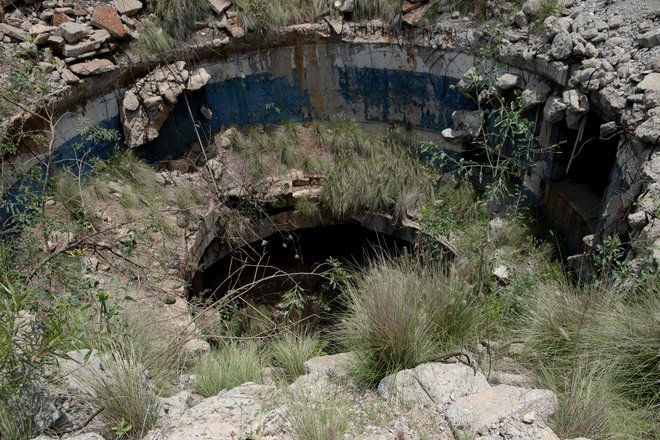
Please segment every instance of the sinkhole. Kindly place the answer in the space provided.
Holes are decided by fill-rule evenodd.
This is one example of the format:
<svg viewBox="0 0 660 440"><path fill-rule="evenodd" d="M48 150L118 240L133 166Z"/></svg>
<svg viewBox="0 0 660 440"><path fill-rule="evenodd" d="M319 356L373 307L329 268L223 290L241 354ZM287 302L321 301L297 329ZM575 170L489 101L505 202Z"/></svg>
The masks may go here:
<svg viewBox="0 0 660 440"><path fill-rule="evenodd" d="M191 294L209 302L217 302L230 296L235 308L241 308L241 304L265 306L271 318L281 324L285 321L298 322L314 327L332 322L332 315L342 309L337 287L333 284L332 271L338 268L348 271L360 270L371 258L394 257L411 252L412 243L406 239L378 231L363 225L351 223L323 224L314 227L276 232L235 249L202 272L201 282Z"/></svg>

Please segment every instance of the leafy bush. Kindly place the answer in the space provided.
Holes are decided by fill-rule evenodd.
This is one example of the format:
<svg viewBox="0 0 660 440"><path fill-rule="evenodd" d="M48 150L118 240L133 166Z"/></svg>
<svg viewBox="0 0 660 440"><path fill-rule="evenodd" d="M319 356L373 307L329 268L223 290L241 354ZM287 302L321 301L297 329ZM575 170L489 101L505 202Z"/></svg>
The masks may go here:
<svg viewBox="0 0 660 440"><path fill-rule="evenodd" d="M447 276L440 264L423 264L411 259L393 260L381 259L371 264L355 282L348 285L346 291L346 306L348 311L339 328L340 338L345 348L355 354L356 362L352 370L357 379L367 384L374 384L387 375L403 369L412 368L435 357L445 351L463 347L475 341L482 325L483 316L482 311L475 301L467 295L463 289Z"/></svg>
<svg viewBox="0 0 660 440"><path fill-rule="evenodd" d="M205 397L213 396L225 389L229 389L247 382L260 382L262 378L262 371L264 363L260 346L254 342L229 344L219 350L211 352L201 359L193 369L196 378L194 386L195 392Z"/></svg>
<svg viewBox="0 0 660 440"><path fill-rule="evenodd" d="M297 335L288 331L276 339L270 345L270 351L273 362L273 366L280 370L282 378L289 382L301 375L305 374L304 362L313 357L320 355L322 351L323 344L314 335Z"/></svg>

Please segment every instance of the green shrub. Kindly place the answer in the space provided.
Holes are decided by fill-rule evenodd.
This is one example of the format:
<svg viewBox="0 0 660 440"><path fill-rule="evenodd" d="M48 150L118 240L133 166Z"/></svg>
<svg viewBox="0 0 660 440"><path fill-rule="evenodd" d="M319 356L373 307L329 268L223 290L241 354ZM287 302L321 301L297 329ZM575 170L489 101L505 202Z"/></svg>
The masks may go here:
<svg viewBox="0 0 660 440"><path fill-rule="evenodd" d="M282 377L285 381L290 382L299 376L305 374L304 362L313 357L320 355L322 351L323 345L319 339L312 335L299 335L289 332L282 335L273 341L270 346L271 357L273 362L273 366L279 369Z"/></svg>
<svg viewBox="0 0 660 440"><path fill-rule="evenodd" d="M261 382L264 363L260 346L254 342L229 344L219 350L211 352L201 359L193 369L196 378L194 386L194 391L205 397L213 396L225 389L230 389L247 382Z"/></svg>
<svg viewBox="0 0 660 440"><path fill-rule="evenodd" d="M441 266L408 259L394 260L381 259L371 264L355 282L347 285L346 300L347 313L340 325L339 334L345 349L354 353L356 361L352 370L357 379L367 384L375 384L386 375L424 363L447 351L467 346L476 341L484 318L481 308L466 294L464 290L447 276Z"/></svg>

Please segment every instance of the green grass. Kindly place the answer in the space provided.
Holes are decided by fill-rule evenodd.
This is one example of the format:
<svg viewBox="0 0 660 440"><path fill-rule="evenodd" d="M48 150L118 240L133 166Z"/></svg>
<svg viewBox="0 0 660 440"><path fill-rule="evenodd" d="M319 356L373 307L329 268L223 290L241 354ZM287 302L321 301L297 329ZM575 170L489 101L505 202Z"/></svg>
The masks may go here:
<svg viewBox="0 0 660 440"><path fill-rule="evenodd" d="M400 15L402 8L402 0L363 0L355 2L354 14L360 19L373 19L377 18L387 22L392 22Z"/></svg>
<svg viewBox="0 0 660 440"><path fill-rule="evenodd" d="M156 0L154 3L154 13L158 18L165 32L171 36L174 41L182 41L191 36L195 29L195 22L206 19L210 13L208 2L205 0Z"/></svg>
<svg viewBox="0 0 660 440"><path fill-rule="evenodd" d="M300 335L288 332L280 336L269 344L273 366L278 369L280 377L287 382L290 382L299 376L305 374L305 369L304 362L311 358L321 354L323 346L322 342L315 336L306 334Z"/></svg>
<svg viewBox="0 0 660 440"><path fill-rule="evenodd" d="M295 213L306 219L319 218L320 214L319 208L317 202L313 199L309 197L302 197L297 199L295 205Z"/></svg>
<svg viewBox="0 0 660 440"><path fill-rule="evenodd" d="M4 402L0 398L0 430L3 440L23 440L32 438L38 435L37 430L32 421L33 414L16 414L16 408L13 407ZM26 402L20 402L21 406L26 406Z"/></svg>
<svg viewBox="0 0 660 440"><path fill-rule="evenodd" d="M653 438L658 421L656 408L660 402L660 327L657 322L660 308L660 290L653 275L646 279L646 292L631 299L626 293L627 289L608 282L588 285L571 283L561 274L557 277L541 277L527 281L525 294L520 296L522 307L516 321L518 329L516 334L526 342L522 360L539 373L543 385L555 391L560 398L561 406L555 418L555 429L565 437L614 438Z"/></svg>
<svg viewBox="0 0 660 440"><path fill-rule="evenodd" d="M262 370L265 365L261 347L256 342L248 341L243 343L229 344L204 356L195 366L193 370L195 376L194 391L205 397L213 396L225 389L230 389L247 382L261 382L263 377Z"/></svg>
<svg viewBox="0 0 660 440"><path fill-rule="evenodd" d="M89 401L93 408L104 408L99 417L104 421L108 430L120 426L128 427L126 434L128 438L141 438L156 424L160 403L148 379L148 373L144 366L137 361L137 357L129 346L119 351L115 351L111 354L106 354L103 361L103 374L86 375L83 379L88 388L89 396Z"/></svg>
<svg viewBox="0 0 660 440"><path fill-rule="evenodd" d="M354 126L342 122L330 141L330 149L335 156L334 165L326 175L320 195L321 204L337 217L344 217L363 212L386 212L401 216L418 209L432 198L434 181L432 174L418 158L413 156L403 145L393 141L383 141L367 136Z"/></svg>
<svg viewBox="0 0 660 440"><path fill-rule="evenodd" d="M156 55L165 53L175 48L177 44L173 38L162 26L156 19L148 19L143 22L143 26L141 30L137 41L135 47L138 53L146 55Z"/></svg>
<svg viewBox="0 0 660 440"><path fill-rule="evenodd" d="M346 401L339 395L337 390L308 390L297 388L288 395L286 413L285 417L290 424L295 438L301 440L334 440L341 439L349 427L350 415Z"/></svg>
<svg viewBox="0 0 660 440"><path fill-rule="evenodd" d="M468 296L463 287L449 278L441 266L433 263L428 264L408 259L394 260L383 259L372 262L354 284L349 284L346 293L347 312L338 329L339 337L345 349L354 353L356 361L351 371L359 381L369 385L377 384L383 377L401 370L412 368L445 352L464 347L469 347L476 341L483 324L483 312L473 299Z"/></svg>

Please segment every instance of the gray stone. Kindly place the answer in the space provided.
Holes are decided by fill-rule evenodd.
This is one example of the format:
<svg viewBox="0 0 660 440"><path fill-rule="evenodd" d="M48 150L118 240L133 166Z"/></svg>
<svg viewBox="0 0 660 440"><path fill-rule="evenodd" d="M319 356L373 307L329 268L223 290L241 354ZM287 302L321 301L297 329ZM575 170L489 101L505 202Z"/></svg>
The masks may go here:
<svg viewBox="0 0 660 440"><path fill-rule="evenodd" d="M94 39L89 39L75 44L65 44L62 52L65 57L76 57L86 53L91 52L100 48L101 42Z"/></svg>
<svg viewBox="0 0 660 440"><path fill-rule="evenodd" d="M624 97L620 96L616 89L612 87L608 86L599 91L597 96L604 110L609 114L613 116L617 114L621 109L625 108L627 100Z"/></svg>
<svg viewBox="0 0 660 440"><path fill-rule="evenodd" d="M211 8L215 13L219 15L224 13L231 5L231 1L227 0L208 0Z"/></svg>
<svg viewBox="0 0 660 440"><path fill-rule="evenodd" d="M432 407L449 404L457 399L489 389L490 387L484 375L461 363L428 363L409 370L404 370L383 379L378 386L378 392L386 399L394 399L398 402L404 402L412 404L419 404L425 407Z"/></svg>
<svg viewBox="0 0 660 440"><path fill-rule="evenodd" d="M476 394L460 398L448 408L445 415L450 425L454 430L464 432L478 432L500 422L501 420L515 417L519 418L534 410L537 419L545 420L556 411L558 403L557 398L551 390L535 390L515 387L507 385L499 385Z"/></svg>
<svg viewBox="0 0 660 440"><path fill-rule="evenodd" d="M355 0L335 0L334 4L334 8L338 10L343 13L348 13L353 12Z"/></svg>
<svg viewBox="0 0 660 440"><path fill-rule="evenodd" d="M632 230L639 230L643 228L648 224L648 220L647 213L643 210L631 214L627 216L627 220L629 225Z"/></svg>
<svg viewBox="0 0 660 440"><path fill-rule="evenodd" d="M118 69L120 67L117 66L109 60L105 59L94 59L96 60L87 61L82 63L71 65L70 68L73 73L77 75L84 76L88 76L97 75L113 71Z"/></svg>
<svg viewBox="0 0 660 440"><path fill-rule="evenodd" d="M573 42L571 37L569 33L565 30L561 30L555 35L550 51L551 55L556 59L561 60L568 58L571 54L573 47Z"/></svg>
<svg viewBox="0 0 660 440"><path fill-rule="evenodd" d="M117 10L120 14L124 14L128 16L134 15L142 9L143 5L141 1L137 0L113 0L112 4Z"/></svg>
<svg viewBox="0 0 660 440"><path fill-rule="evenodd" d="M611 121L606 123L605 123L600 126L599 134L599 138L602 140L608 139L609 138L617 132L617 125L615 121Z"/></svg>
<svg viewBox="0 0 660 440"><path fill-rule="evenodd" d="M263 438L270 438L279 433L284 420L280 410L263 411L273 402L276 387L247 383L229 390L221 391L218 395L205 399L188 409L184 410L177 417L167 417L160 428L150 431L143 440L189 440L195 438L202 439L233 440L249 433L252 437Z"/></svg>
<svg viewBox="0 0 660 440"><path fill-rule="evenodd" d="M483 116L480 111L457 110L452 113L452 118L454 126L454 130L466 132L469 137L476 137L481 133L483 122Z"/></svg>
<svg viewBox="0 0 660 440"><path fill-rule="evenodd" d="M653 72L648 74L644 78L637 86L638 89L644 91L660 91L660 73Z"/></svg>
<svg viewBox="0 0 660 440"><path fill-rule="evenodd" d="M182 347L183 352L188 355L197 357L212 350L210 344L206 341L199 339L191 339L185 343Z"/></svg>
<svg viewBox="0 0 660 440"><path fill-rule="evenodd" d="M643 34L638 37L637 42L641 47L652 48L656 46L660 45L660 27L656 27L656 28Z"/></svg>
<svg viewBox="0 0 660 440"><path fill-rule="evenodd" d="M77 42L85 38L91 34L92 30L89 26L75 22L67 22L63 23L56 29L55 34L63 37L67 42L72 44Z"/></svg>
<svg viewBox="0 0 660 440"><path fill-rule="evenodd" d="M645 121L641 124L635 129L635 135L639 138L644 141L652 144L660 141L660 116L653 116Z"/></svg>
<svg viewBox="0 0 660 440"><path fill-rule="evenodd" d="M545 106L543 111L544 119L551 123L556 123L560 121L564 118L565 111L567 107L565 103L558 97L550 97L546 102Z"/></svg>
<svg viewBox="0 0 660 440"><path fill-rule="evenodd" d="M526 27L527 27L528 23L527 17L523 11L520 11L516 13L514 17L514 21L518 27L522 29Z"/></svg>
<svg viewBox="0 0 660 440"><path fill-rule="evenodd" d="M349 368L354 359L353 353L339 353L338 354L314 357L308 360L304 363L305 369L307 374L326 375L332 374L333 375L343 375L347 374Z"/></svg>
<svg viewBox="0 0 660 440"><path fill-rule="evenodd" d="M566 113L566 120L568 128L573 129L578 129L582 120L583 116L587 114L590 108L589 102L587 96L573 89L563 92L562 99L567 104Z"/></svg>
<svg viewBox="0 0 660 440"><path fill-rule="evenodd" d="M543 82L539 82L537 83L529 84L526 89L522 92L521 99L522 99L523 107L526 109L545 102L547 98L551 92L551 88L547 83Z"/></svg>
<svg viewBox="0 0 660 440"><path fill-rule="evenodd" d="M186 88L187 90L194 91L201 89L205 85L207 84L211 77L209 73L203 68L199 68L190 74Z"/></svg>
<svg viewBox="0 0 660 440"><path fill-rule="evenodd" d="M622 15L615 15L608 20L608 24L611 30L612 29L616 29L620 27L623 23L624 20Z"/></svg>
<svg viewBox="0 0 660 440"><path fill-rule="evenodd" d="M500 91L505 91L514 88L519 88L521 85L521 79L516 75L505 73L497 78L495 82L495 87Z"/></svg>
<svg viewBox="0 0 660 440"><path fill-rule="evenodd" d="M29 41L30 37L29 33L21 29L4 23L0 23L0 34L3 34L14 40L17 40L22 42Z"/></svg>

